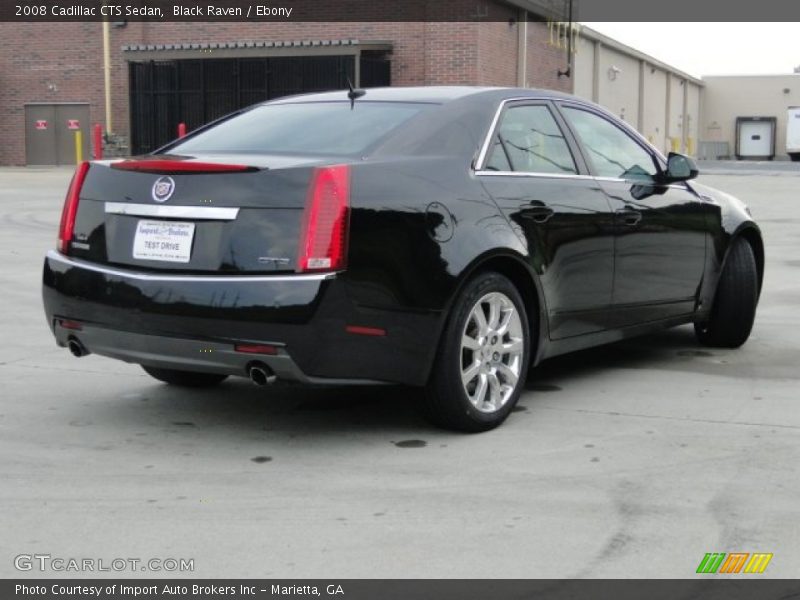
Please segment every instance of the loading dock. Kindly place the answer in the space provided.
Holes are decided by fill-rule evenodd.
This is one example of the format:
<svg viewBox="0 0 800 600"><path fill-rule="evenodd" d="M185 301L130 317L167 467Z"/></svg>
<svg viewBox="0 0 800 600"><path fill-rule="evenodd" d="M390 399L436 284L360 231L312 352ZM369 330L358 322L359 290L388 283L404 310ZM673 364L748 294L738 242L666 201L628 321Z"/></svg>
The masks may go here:
<svg viewBox="0 0 800 600"><path fill-rule="evenodd" d="M772 160L775 155L775 143L776 117L738 117L736 123L736 155L737 159L764 160Z"/></svg>

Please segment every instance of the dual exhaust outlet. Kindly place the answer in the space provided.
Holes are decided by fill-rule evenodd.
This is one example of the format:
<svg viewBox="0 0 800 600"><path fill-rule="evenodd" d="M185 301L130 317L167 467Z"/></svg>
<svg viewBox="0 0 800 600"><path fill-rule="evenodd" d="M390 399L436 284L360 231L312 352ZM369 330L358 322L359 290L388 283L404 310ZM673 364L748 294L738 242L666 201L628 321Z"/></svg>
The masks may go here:
<svg viewBox="0 0 800 600"><path fill-rule="evenodd" d="M247 369L248 376L253 383L258 386L265 386L274 384L277 380L277 377L272 369L262 362L257 361L248 364Z"/></svg>
<svg viewBox="0 0 800 600"><path fill-rule="evenodd" d="M259 361L248 363L246 371L251 381L258 386L265 386L274 384L277 380L277 377L272 369L264 363ZM86 356L90 354L89 350L75 337L70 337L67 342L67 346L71 354L78 358Z"/></svg>

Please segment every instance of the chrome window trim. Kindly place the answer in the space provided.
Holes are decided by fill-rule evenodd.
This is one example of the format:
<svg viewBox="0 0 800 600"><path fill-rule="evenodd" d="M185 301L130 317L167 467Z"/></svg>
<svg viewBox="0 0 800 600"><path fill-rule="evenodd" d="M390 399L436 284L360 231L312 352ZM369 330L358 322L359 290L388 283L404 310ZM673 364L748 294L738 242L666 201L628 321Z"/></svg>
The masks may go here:
<svg viewBox="0 0 800 600"><path fill-rule="evenodd" d="M174 218L187 218L201 220L236 220L240 208L198 206L156 205L115 202L105 202L105 213L138 216Z"/></svg>
<svg viewBox="0 0 800 600"><path fill-rule="evenodd" d="M620 183L636 185L650 185L658 187L665 187L673 189L685 189L685 185L675 184L661 185L655 182L647 182L639 180L608 177L596 177L591 175L573 174L542 173L526 172L481 170L475 172L475 176L493 176L514 177L537 178L564 179L589 180L600 182Z"/></svg>
<svg viewBox="0 0 800 600"><path fill-rule="evenodd" d="M262 282L266 283L277 282L299 282L320 281L335 278L337 273L304 274L288 275L230 275L208 276L182 275L171 275L151 274L112 268L98 265L85 261L64 256L54 250L49 250L46 255L48 259L70 266L113 276L143 281L204 282L214 283L219 282L232 282L243 283Z"/></svg>
<svg viewBox="0 0 800 600"><path fill-rule="evenodd" d="M516 177L539 178L566 179L571 179L588 180L597 179L589 175L561 173L527 172L483 170L479 170L474 172L476 176L507 176Z"/></svg>
<svg viewBox="0 0 800 600"><path fill-rule="evenodd" d="M491 173L495 173L507 175L514 172L495 171L487 172L485 166L492 135L496 129L500 116L508 103L517 102L550 102L571 105L579 109L587 110L619 127L616 123L610 120L608 115L591 103L584 102L576 98L569 98L534 96L508 98L501 101L492 120L489 130L485 136L473 170L475 174L485 175ZM661 167L666 163L666 158L661 151L648 141L637 131L627 123L623 121L624 126L622 130L634 139L644 150L654 154L657 159L662 162ZM595 177L595 179L602 181L610 180L626 181L622 179ZM525 173L531 176L544 176L549 174L543 173ZM593 177L589 175L577 174L576 177Z"/></svg>
<svg viewBox="0 0 800 600"><path fill-rule="evenodd" d="M655 181L646 181L640 180L609 177L592 177L594 180L602 182L621 183L637 185L651 185L655 187L664 187L672 189L686 189L686 186L682 183L664 184L660 184Z"/></svg>

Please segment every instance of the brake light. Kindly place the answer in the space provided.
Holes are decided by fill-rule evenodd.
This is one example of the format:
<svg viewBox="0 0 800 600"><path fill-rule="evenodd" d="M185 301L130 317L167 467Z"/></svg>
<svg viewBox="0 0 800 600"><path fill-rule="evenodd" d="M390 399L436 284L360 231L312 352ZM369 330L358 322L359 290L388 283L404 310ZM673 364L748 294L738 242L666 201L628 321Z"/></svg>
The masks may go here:
<svg viewBox="0 0 800 600"><path fill-rule="evenodd" d="M75 224L79 201L80 192L83 185L90 166L89 162L84 161L77 168L70 183L64 203L61 217L58 236L57 249L64 254L68 253L70 243L73 237Z"/></svg>
<svg viewBox="0 0 800 600"><path fill-rule="evenodd" d="M343 269L346 265L350 193L350 168L344 165L315 168L312 176L303 217L298 266L299 272L316 271L329 271Z"/></svg>
<svg viewBox="0 0 800 600"><path fill-rule="evenodd" d="M190 174L255 171L257 168L246 165L203 162L179 160L138 160L134 159L114 162L110 164L111 168L123 170L161 174L171 173Z"/></svg>

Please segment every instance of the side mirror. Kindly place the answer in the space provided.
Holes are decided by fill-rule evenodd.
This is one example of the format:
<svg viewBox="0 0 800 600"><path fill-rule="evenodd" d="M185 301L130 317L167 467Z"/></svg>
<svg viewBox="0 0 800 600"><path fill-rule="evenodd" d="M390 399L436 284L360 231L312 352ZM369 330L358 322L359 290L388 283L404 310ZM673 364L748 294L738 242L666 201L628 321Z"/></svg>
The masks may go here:
<svg viewBox="0 0 800 600"><path fill-rule="evenodd" d="M696 163L692 158L678 153L670 152L668 156L667 168L666 172L661 176L664 183L669 183L685 181L696 178L699 173Z"/></svg>

